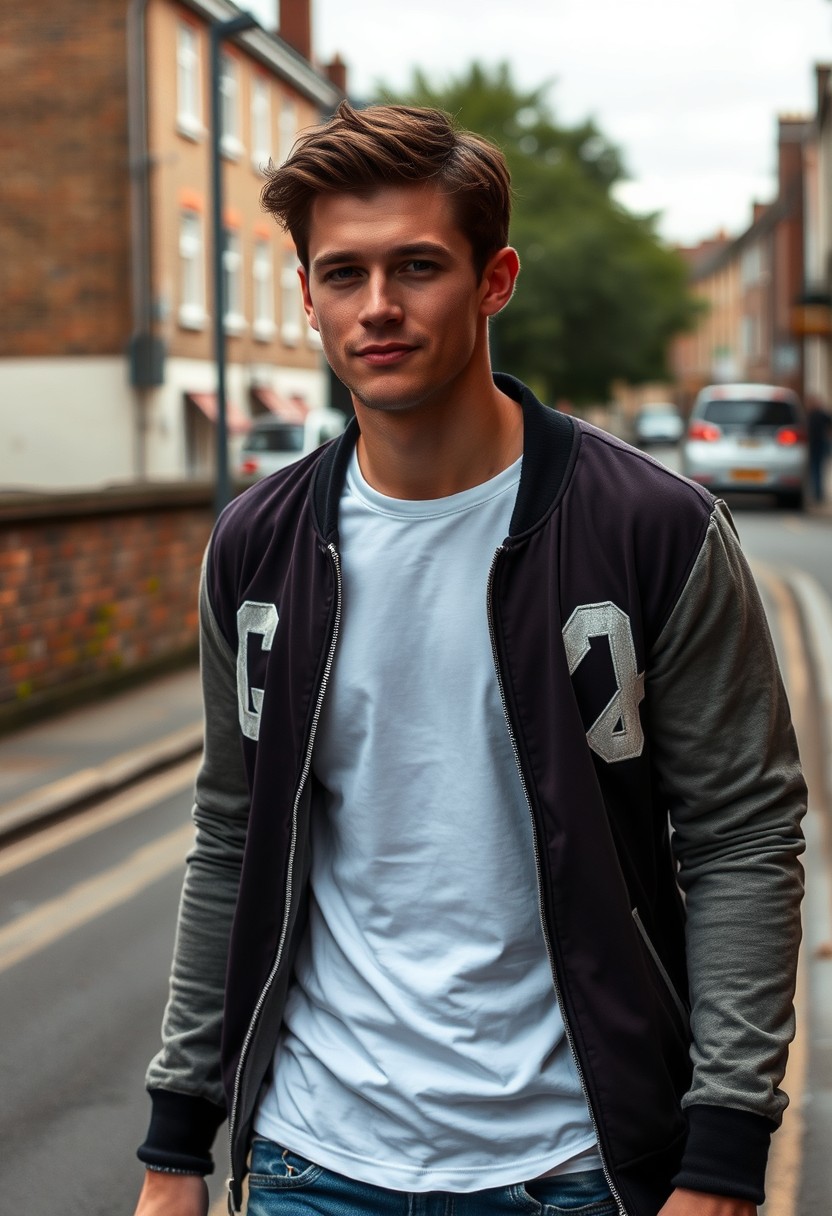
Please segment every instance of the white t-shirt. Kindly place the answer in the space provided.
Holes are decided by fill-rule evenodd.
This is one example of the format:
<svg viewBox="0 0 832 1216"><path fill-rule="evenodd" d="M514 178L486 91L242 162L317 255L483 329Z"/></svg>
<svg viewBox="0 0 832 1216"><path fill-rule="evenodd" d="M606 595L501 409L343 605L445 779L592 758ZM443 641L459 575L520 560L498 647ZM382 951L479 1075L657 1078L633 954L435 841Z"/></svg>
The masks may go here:
<svg viewBox="0 0 832 1216"><path fill-rule="evenodd" d="M422 502L388 499L366 484L354 457L339 510L345 611L313 754L313 771L327 792L325 809L313 823L308 930L298 956L270 1087L260 1103L256 1131L347 1177L398 1190L465 1192L529 1180L539 1174L597 1167L596 1139L559 1014L540 918L531 818L514 757L496 677L486 610L487 577L495 551L507 533L520 473L520 461L484 484L447 498Z"/></svg>

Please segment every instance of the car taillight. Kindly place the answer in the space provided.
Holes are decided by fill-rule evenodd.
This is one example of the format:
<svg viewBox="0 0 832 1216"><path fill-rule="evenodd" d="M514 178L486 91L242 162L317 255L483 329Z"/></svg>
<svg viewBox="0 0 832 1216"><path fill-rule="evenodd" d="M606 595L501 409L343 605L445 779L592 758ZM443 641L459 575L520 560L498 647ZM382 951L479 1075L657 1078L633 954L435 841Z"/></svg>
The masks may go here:
<svg viewBox="0 0 832 1216"><path fill-rule="evenodd" d="M778 430L776 438L776 442L780 445L785 446L791 446L806 442L806 436L802 429L794 427L783 427Z"/></svg>
<svg viewBox="0 0 832 1216"><path fill-rule="evenodd" d="M696 420L691 422L688 429L688 438L707 442L716 441L721 437L722 433L719 427L711 423Z"/></svg>
<svg viewBox="0 0 832 1216"><path fill-rule="evenodd" d="M259 464L257 460L252 458L248 458L242 461L240 468L241 473L246 474L251 474L256 473L259 467Z"/></svg>

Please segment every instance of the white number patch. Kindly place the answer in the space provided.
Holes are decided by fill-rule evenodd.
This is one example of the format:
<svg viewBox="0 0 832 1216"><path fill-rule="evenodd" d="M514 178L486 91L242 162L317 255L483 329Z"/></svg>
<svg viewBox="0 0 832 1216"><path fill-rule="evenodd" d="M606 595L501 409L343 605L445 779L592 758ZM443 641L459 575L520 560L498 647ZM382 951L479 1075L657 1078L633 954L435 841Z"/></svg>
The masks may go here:
<svg viewBox="0 0 832 1216"><path fill-rule="evenodd" d="M242 604L237 613L238 644L237 659L237 686L239 719L241 730L246 737L256 741L259 737L260 718L265 690L250 686L248 670L248 638L251 633L261 636L261 649L266 652L271 650L278 622L278 614L275 604L247 601Z"/></svg>
<svg viewBox="0 0 832 1216"><path fill-rule="evenodd" d="M578 606L562 629L570 676L575 672L590 650L590 638L607 637L617 688L610 701L587 732L587 740L591 749L609 764L638 757L643 750L644 738L638 706L644 697L644 673L638 674L630 618L610 600L602 603Z"/></svg>

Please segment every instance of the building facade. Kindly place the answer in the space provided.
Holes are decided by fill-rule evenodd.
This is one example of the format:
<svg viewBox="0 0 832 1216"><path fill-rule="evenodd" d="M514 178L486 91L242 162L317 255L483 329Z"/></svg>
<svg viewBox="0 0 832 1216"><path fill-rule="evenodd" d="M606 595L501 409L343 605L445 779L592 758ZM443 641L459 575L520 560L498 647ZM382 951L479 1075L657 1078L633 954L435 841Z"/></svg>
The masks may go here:
<svg viewBox="0 0 832 1216"><path fill-rule="evenodd" d="M816 65L816 112L805 147L805 269L804 290L795 310L794 327L803 340L806 394L832 404L832 65Z"/></svg>
<svg viewBox="0 0 832 1216"><path fill-rule="evenodd" d="M71 0L46 0L36 8L0 0L0 123L4 189L0 198L0 251L6 304L0 317L0 487L73 487L139 480L210 476L214 468L216 403L211 177L209 25L240 14L228 0L90 0L81 8ZM339 60L324 70L312 61L309 0L283 0L278 33L255 26L223 43L219 76L223 189L222 262L231 451L256 414L279 409L291 397L313 407L327 403L329 381L315 336L301 310L294 247L258 206L265 164L285 157L299 131L333 110L344 91L344 70Z"/></svg>
<svg viewBox="0 0 832 1216"><path fill-rule="evenodd" d="M696 331L676 338L670 354L679 405L689 410L697 391L707 383L726 381L768 382L791 388L803 397L832 401L832 66L817 65L816 72L817 109L814 116L779 116L777 131L778 195L771 204L754 204L751 225L734 240L723 236L683 252L689 261L691 286L704 305Z"/></svg>

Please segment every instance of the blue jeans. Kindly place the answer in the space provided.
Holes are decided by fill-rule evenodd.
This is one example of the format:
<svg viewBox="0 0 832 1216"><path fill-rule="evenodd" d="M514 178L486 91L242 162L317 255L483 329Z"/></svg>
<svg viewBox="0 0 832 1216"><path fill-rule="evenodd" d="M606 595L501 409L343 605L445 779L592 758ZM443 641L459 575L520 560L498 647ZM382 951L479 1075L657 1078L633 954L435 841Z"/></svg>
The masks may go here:
<svg viewBox="0 0 832 1216"><path fill-rule="evenodd" d="M527 1183L463 1194L444 1192L410 1193L391 1190L352 1180L323 1168L262 1137L254 1137L251 1156L247 1216L377 1216L616 1216L617 1208L601 1170L538 1179Z"/></svg>

